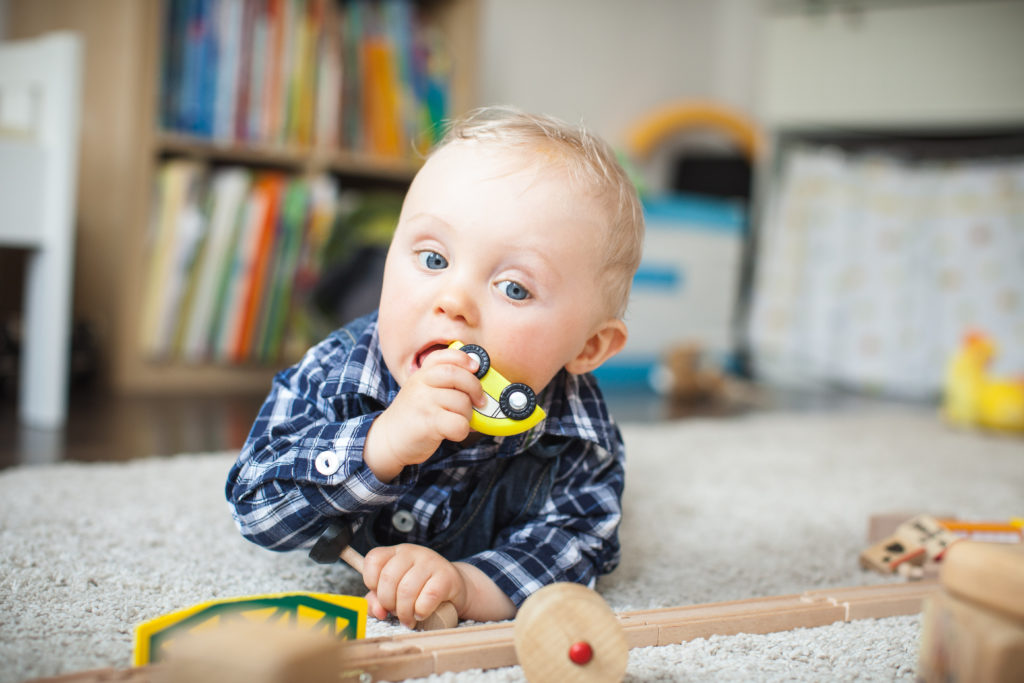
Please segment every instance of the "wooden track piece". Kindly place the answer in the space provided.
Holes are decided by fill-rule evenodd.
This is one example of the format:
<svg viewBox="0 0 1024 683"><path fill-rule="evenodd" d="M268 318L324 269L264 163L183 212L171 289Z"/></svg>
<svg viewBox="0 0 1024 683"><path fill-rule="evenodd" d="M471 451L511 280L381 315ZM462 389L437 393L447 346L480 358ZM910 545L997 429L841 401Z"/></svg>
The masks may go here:
<svg viewBox="0 0 1024 683"><path fill-rule="evenodd" d="M621 623L598 593L578 584L558 583L544 587L529 597L521 607L515 621L514 632L515 651L526 678L532 683L615 683L623 679L628 661L628 647Z"/></svg>
<svg viewBox="0 0 1024 683"><path fill-rule="evenodd" d="M816 589L800 594L619 613L617 617L629 648L670 644L707 635L741 632L740 624L759 633L867 617L872 618L920 613L923 600L939 591L937 580L844 588ZM345 641L341 645L341 669L335 680L358 682L365 673L372 680L394 680L475 669L489 669L517 664L513 633L517 623L503 622L429 632L412 632L394 636ZM48 679L52 683L98 683L117 680L148 683L156 667L120 671L108 669Z"/></svg>

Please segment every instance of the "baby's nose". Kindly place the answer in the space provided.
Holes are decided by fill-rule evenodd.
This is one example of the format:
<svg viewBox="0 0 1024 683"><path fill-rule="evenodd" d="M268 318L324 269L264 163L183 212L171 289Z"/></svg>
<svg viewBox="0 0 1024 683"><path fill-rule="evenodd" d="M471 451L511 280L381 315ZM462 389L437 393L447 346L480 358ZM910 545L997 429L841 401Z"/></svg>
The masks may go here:
<svg viewBox="0 0 1024 683"><path fill-rule="evenodd" d="M476 323L478 315L478 307L473 297L466 288L456 283L452 283L441 291L436 299L435 311L450 318L459 320L471 325Z"/></svg>

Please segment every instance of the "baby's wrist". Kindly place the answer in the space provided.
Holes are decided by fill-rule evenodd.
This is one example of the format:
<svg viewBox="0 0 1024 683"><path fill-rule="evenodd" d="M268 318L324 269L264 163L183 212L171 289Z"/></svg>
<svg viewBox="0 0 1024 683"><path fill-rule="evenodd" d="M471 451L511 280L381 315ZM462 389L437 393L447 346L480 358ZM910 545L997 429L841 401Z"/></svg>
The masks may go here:
<svg viewBox="0 0 1024 683"><path fill-rule="evenodd" d="M381 414L372 424L367 434L363 451L363 461L382 483L389 483L399 475L406 465L397 457L392 446L384 414Z"/></svg>

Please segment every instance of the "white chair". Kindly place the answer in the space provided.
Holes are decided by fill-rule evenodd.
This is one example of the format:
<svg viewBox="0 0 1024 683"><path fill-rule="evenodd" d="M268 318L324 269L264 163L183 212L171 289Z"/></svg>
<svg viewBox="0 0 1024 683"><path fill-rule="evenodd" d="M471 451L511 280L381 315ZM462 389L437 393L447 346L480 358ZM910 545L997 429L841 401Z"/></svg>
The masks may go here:
<svg viewBox="0 0 1024 683"><path fill-rule="evenodd" d="M50 429L60 428L66 421L67 406L76 187L79 130L82 45L78 35L61 31L30 40L0 43L0 245L28 249L23 314L19 402L19 419L29 426Z"/></svg>

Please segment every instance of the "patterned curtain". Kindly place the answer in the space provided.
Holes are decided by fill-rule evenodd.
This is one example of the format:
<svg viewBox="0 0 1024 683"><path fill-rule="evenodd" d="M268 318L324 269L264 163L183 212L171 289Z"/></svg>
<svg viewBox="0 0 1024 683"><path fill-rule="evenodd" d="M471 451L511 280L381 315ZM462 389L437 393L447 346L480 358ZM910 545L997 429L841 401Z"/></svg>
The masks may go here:
<svg viewBox="0 0 1024 683"><path fill-rule="evenodd" d="M769 200L757 269L749 332L756 372L767 379L788 384L838 385L907 398L933 398L940 392L946 364L968 330L980 330L992 336L999 350L991 371L1024 376L1024 158L968 161L911 161L877 153L849 153L833 147L797 148L787 156L778 193Z"/></svg>

